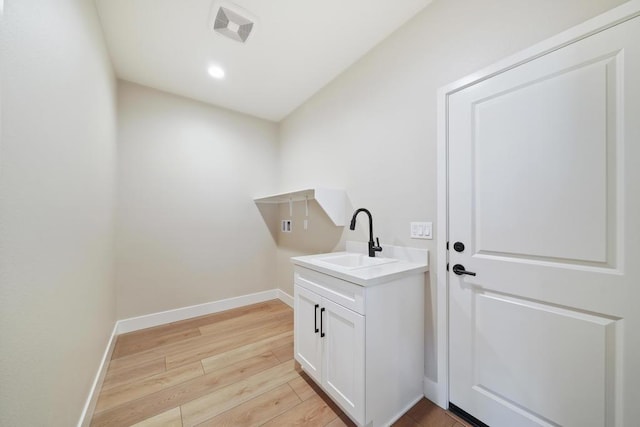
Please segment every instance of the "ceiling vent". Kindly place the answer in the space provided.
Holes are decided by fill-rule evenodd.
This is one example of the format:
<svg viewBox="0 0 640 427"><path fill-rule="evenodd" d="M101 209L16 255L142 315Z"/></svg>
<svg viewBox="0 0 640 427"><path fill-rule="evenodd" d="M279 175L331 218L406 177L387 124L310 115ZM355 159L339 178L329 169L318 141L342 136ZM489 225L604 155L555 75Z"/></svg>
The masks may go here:
<svg viewBox="0 0 640 427"><path fill-rule="evenodd" d="M214 3L212 11L213 23L213 30L217 33L236 41L245 43L255 26L255 19L245 11L230 3Z"/></svg>

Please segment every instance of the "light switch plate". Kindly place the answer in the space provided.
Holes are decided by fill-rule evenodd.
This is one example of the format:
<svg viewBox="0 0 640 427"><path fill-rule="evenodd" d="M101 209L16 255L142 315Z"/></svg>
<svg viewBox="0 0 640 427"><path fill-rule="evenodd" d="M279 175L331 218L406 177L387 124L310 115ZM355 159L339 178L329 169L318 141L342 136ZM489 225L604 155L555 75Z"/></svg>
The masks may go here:
<svg viewBox="0 0 640 427"><path fill-rule="evenodd" d="M410 222L410 237L416 239L432 239L432 222Z"/></svg>

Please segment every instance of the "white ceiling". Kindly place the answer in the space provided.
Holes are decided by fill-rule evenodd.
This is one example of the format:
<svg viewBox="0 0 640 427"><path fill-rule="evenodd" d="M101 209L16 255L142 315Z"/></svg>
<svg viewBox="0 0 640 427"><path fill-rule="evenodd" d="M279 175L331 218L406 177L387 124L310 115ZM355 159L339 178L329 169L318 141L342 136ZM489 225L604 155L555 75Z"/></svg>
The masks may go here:
<svg viewBox="0 0 640 427"><path fill-rule="evenodd" d="M232 3L213 0L96 0L113 65L119 78L270 120L279 121L427 5L432 0L236 0ZM251 13L258 21L245 45L213 32L211 16L213 4L236 5ZM210 64L218 64L226 70L226 78L214 81L206 72Z"/></svg>

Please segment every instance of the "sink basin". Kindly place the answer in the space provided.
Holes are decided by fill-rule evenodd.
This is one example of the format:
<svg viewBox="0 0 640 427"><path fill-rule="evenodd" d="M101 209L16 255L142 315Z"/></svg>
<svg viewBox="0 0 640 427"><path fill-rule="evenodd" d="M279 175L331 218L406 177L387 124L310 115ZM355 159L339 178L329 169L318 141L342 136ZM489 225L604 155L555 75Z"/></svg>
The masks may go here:
<svg viewBox="0 0 640 427"><path fill-rule="evenodd" d="M318 259L318 261L324 263L343 268L344 269L352 269L376 266L398 261L396 259L388 258L384 258L368 257L367 255L355 253L350 253L348 254L342 254Z"/></svg>

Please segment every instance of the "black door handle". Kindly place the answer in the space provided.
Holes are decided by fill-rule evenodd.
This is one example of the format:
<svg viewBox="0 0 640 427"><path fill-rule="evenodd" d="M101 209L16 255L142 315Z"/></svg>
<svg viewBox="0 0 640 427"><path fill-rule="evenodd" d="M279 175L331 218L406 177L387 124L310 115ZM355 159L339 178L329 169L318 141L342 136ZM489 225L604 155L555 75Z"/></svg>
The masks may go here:
<svg viewBox="0 0 640 427"><path fill-rule="evenodd" d="M323 328L323 313L325 310L325 308L323 306L320 311L320 336L322 337L326 336L325 335Z"/></svg>
<svg viewBox="0 0 640 427"><path fill-rule="evenodd" d="M319 304L315 304L314 319L314 333L318 333L319 331L318 327L317 326L317 309L319 308Z"/></svg>
<svg viewBox="0 0 640 427"><path fill-rule="evenodd" d="M460 264L455 264L452 269L455 274L458 275L465 275L476 276L476 273L474 272L466 271L464 266Z"/></svg>

